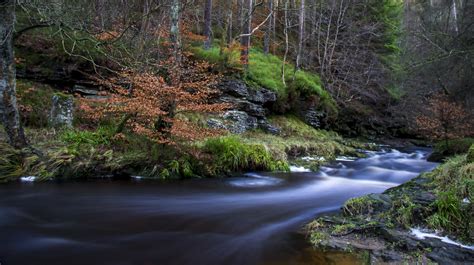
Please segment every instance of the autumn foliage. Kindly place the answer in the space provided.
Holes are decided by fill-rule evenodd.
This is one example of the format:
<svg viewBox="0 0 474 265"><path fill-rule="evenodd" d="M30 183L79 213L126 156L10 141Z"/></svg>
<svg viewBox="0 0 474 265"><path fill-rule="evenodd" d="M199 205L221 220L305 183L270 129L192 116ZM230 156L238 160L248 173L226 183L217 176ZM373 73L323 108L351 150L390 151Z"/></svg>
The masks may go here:
<svg viewBox="0 0 474 265"><path fill-rule="evenodd" d="M447 143L448 139L454 139L468 136L473 128L468 114L461 105L449 100L447 96L443 94L439 94L434 96L430 99L425 113L416 117L416 123L420 131L429 137L434 140L443 140Z"/></svg>
<svg viewBox="0 0 474 265"><path fill-rule="evenodd" d="M221 132L197 125L182 118L184 113L217 113L229 108L228 104L213 103L209 101L219 92L212 88L220 76L208 72L210 65L204 62L192 62L185 60L179 69L173 68L174 73L169 75L171 80L165 80L162 76L149 72L140 73L132 71L123 71L119 76L105 80L96 80L103 86L108 88L108 92L104 93L105 99L81 99L80 109L92 120L99 120L106 116L110 116L121 119L116 129L119 138L123 128L129 128L132 132L146 136L160 143L172 143L179 139L194 140L216 135Z"/></svg>

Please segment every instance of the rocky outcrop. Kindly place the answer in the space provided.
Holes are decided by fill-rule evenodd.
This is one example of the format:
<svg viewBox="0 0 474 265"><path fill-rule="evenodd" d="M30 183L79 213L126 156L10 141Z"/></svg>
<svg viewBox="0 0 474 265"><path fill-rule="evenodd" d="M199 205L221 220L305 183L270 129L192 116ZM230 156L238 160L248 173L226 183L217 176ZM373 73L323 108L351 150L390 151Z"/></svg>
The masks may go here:
<svg viewBox="0 0 474 265"><path fill-rule="evenodd" d="M218 84L216 88L223 94L214 101L221 103L228 103L232 105L232 108L217 118L209 119L207 123L210 128L226 129L233 133L240 134L250 130L261 129L269 133L276 134L280 134L280 129L268 122L265 116L269 114L269 108L277 99L276 93L263 88L251 88L243 81L235 79L225 79Z"/></svg>
<svg viewBox="0 0 474 265"><path fill-rule="evenodd" d="M305 122L309 125L315 128L321 128L322 124L322 121L325 116L324 112L312 110L313 109L309 109L309 110L302 111L301 115L304 119Z"/></svg>
<svg viewBox="0 0 474 265"><path fill-rule="evenodd" d="M419 259L430 260L440 264L474 264L474 250L458 245L446 242L434 237L421 237L414 232L415 230L406 229L407 224L397 225L398 220L411 219L410 227L422 227L427 215L435 210L431 207L437 198L431 189L433 185L432 180L422 175L405 184L388 190L382 194L373 194L350 200L344 206L341 213L327 216L320 217L308 226L312 243L319 247L347 251L366 251L371 255L370 264L383 264L387 263L404 264L418 263Z"/></svg>

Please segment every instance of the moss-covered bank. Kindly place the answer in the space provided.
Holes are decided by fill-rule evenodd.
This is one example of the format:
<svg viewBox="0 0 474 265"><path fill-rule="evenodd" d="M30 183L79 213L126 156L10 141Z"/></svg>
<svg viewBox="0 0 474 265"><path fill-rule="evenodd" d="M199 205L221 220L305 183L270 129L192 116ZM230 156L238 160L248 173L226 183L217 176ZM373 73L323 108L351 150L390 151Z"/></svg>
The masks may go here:
<svg viewBox="0 0 474 265"><path fill-rule="evenodd" d="M467 154L451 158L432 172L423 174L407 183L388 190L382 194L373 194L358 198L354 198L346 202L341 213L329 216L320 217L307 226L309 238L312 244L317 248L369 251L372 263L392 262L399 263L427 263L431 262L461 264L474 262L474 250L445 243L433 238L422 240L413 235L411 229L418 228L432 231L467 245L474 243L474 210L472 202L474 198L474 145Z"/></svg>
<svg viewBox="0 0 474 265"><path fill-rule="evenodd" d="M56 93L54 89L46 85L19 80L18 85L19 104L22 109L22 120L33 149L21 150L14 150L7 144L3 130L0 130L0 151L3 155L0 161L0 182L13 181L23 176L36 176L38 181L56 178L79 178L109 176L122 177L138 176L161 179L172 179L202 177L221 177L244 171L288 171L290 164L304 163L297 157L308 156L315 156L321 159L309 162L307 166L315 169L321 164L329 161L339 155L358 155L357 149L372 147L359 142L346 140L334 132L314 129L294 116L276 116L269 118L270 122L281 129L281 133L277 135L268 134L258 130L248 132L242 135L224 134L218 137L197 141L183 141L175 139L175 144L159 144L143 136L138 135L126 129L117 134L120 122L112 117L105 117L101 121L92 123L77 110L75 114L74 128L48 128L48 117L51 106L51 97Z"/></svg>

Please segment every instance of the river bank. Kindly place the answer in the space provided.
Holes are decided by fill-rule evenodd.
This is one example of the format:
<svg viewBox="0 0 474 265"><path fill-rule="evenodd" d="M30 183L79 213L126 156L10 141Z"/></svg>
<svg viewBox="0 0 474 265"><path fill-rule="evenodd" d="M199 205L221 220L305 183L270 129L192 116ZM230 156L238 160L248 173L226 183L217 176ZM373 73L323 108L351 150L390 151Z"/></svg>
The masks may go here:
<svg viewBox="0 0 474 265"><path fill-rule="evenodd" d="M472 264L474 260L473 207L472 203L473 197L474 164L472 158L474 154L472 147L468 154L452 158L440 166L432 172L423 174L406 183L388 190L380 194L372 194L348 200L341 209L341 213L321 217L310 223L307 227L311 243L318 248L348 251L367 252L370 257L370 264L401 263L416 263L427 264L431 262L442 264Z"/></svg>

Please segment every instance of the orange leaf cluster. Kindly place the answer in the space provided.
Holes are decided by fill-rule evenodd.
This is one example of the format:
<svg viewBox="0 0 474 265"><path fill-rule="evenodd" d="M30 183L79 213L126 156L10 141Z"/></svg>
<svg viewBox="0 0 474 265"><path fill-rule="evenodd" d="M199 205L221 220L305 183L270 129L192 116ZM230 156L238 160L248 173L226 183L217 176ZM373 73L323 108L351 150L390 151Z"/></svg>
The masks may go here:
<svg viewBox="0 0 474 265"><path fill-rule="evenodd" d="M451 101L445 95L439 94L441 95L436 95L431 98L426 109L426 113L416 117L416 123L420 131L432 139L436 140L443 139L453 139L467 136L473 128L472 123L469 118L469 115L462 106Z"/></svg>
<svg viewBox="0 0 474 265"><path fill-rule="evenodd" d="M209 73L210 65L204 62L196 62L192 63L186 60L179 69L172 69L179 72L180 80L174 80L171 85L162 77L152 73L123 72L119 76L106 80L96 80L100 85L110 88L106 98L98 100L82 99L79 108L90 118L94 120L100 120L106 115L111 115L115 117L126 117L126 126L135 133L146 136L161 143L170 143L177 139L194 140L215 135L220 132L198 126L189 122L177 118L176 113L217 113L229 108L229 104L211 103L210 99L216 96L217 91L211 88L221 76Z"/></svg>

